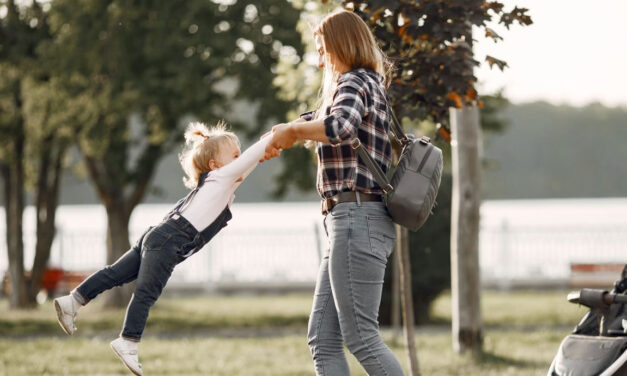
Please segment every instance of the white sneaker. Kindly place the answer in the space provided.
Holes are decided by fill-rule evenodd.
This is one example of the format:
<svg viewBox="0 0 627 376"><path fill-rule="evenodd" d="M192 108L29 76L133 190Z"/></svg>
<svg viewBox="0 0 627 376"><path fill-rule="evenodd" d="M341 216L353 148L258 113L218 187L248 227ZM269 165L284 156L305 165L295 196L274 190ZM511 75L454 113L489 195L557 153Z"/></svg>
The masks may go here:
<svg viewBox="0 0 627 376"><path fill-rule="evenodd" d="M110 343L111 347L114 352L127 367L133 373L138 376L142 376L142 367L138 360L137 342L126 340L120 337Z"/></svg>
<svg viewBox="0 0 627 376"><path fill-rule="evenodd" d="M57 318L60 325L66 334L71 335L76 331L76 327L74 322L80 305L74 298L71 294L58 298L54 299L54 306L57 313Z"/></svg>

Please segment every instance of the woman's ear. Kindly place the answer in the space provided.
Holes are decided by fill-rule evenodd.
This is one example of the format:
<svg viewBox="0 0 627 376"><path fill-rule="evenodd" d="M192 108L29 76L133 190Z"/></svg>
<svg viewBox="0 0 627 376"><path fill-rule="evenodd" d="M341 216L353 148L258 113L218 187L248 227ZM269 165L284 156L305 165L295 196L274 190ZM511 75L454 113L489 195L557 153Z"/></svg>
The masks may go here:
<svg viewBox="0 0 627 376"><path fill-rule="evenodd" d="M212 159L209 162L209 167L211 171L218 169L220 167L217 161Z"/></svg>

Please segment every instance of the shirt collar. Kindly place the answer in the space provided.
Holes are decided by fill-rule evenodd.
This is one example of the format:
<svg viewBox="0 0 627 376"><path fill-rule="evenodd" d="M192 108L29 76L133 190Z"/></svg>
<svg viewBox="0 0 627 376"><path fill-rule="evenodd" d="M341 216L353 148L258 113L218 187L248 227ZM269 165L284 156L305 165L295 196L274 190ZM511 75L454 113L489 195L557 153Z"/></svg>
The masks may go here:
<svg viewBox="0 0 627 376"><path fill-rule="evenodd" d="M358 68L343 73L341 76L352 72L355 73L362 73L367 75L371 77L380 82L383 82L383 76L379 73L370 69L366 68Z"/></svg>

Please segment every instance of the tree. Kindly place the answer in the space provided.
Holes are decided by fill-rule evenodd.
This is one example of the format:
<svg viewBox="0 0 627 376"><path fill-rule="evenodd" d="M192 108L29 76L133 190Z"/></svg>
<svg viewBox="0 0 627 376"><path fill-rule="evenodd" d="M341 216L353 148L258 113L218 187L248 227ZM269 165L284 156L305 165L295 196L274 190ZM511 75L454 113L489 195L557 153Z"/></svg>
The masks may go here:
<svg viewBox="0 0 627 376"><path fill-rule="evenodd" d="M258 106L257 123L249 126L232 121L233 128L245 129L250 135L259 133L271 115L285 112L288 104L276 99L276 90L271 84L275 64L280 54L300 54L300 44L293 31L298 14L286 0L267 1L261 4L247 1L158 1L131 3L115 0L99 0L86 3L76 0L56 0L52 5L50 18L54 41L47 47L54 73L70 97L81 96L91 99L82 104L81 113L82 118L78 141L90 179L106 209L108 221L107 240L107 262L111 263L129 248L128 224L131 213L149 189L152 176L160 158L181 142L184 118L195 117L211 123L229 114L229 101L248 98ZM110 294L109 305L120 306L129 300L131 288L116 290Z"/></svg>
<svg viewBox="0 0 627 376"><path fill-rule="evenodd" d="M50 38L46 14L38 2L19 6L13 1L8 1L6 17L0 20L0 40L4 41L0 46L0 64L4 73L0 79L0 133L7 142L0 146L0 164L4 185L4 201L7 229L7 238L11 292L10 307L34 307L41 282L48 261L55 232L54 221L57 204L62 160L68 145L70 133L60 131L59 124L65 128L65 123L55 122L55 109L60 108L60 97L56 94L43 96L50 88L49 77L38 50L39 45ZM36 214L36 234L35 257L29 276L24 270L22 231L22 215L24 208L24 192L26 187L35 187ZM53 98L53 102L43 98Z"/></svg>

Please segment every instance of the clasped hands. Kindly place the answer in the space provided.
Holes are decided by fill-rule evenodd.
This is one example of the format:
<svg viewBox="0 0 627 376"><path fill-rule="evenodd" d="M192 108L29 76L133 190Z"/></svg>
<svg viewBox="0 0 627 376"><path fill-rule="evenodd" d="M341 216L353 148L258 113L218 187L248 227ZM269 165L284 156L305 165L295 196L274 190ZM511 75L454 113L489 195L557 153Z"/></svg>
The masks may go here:
<svg viewBox="0 0 627 376"><path fill-rule="evenodd" d="M284 123L273 126L271 131L263 135L262 138L267 137L273 137L266 147L264 157L259 162L263 162L273 158L279 156L282 150L290 148L298 141L298 137L296 131L292 125L292 123ZM303 119L299 119L293 122L305 121Z"/></svg>

